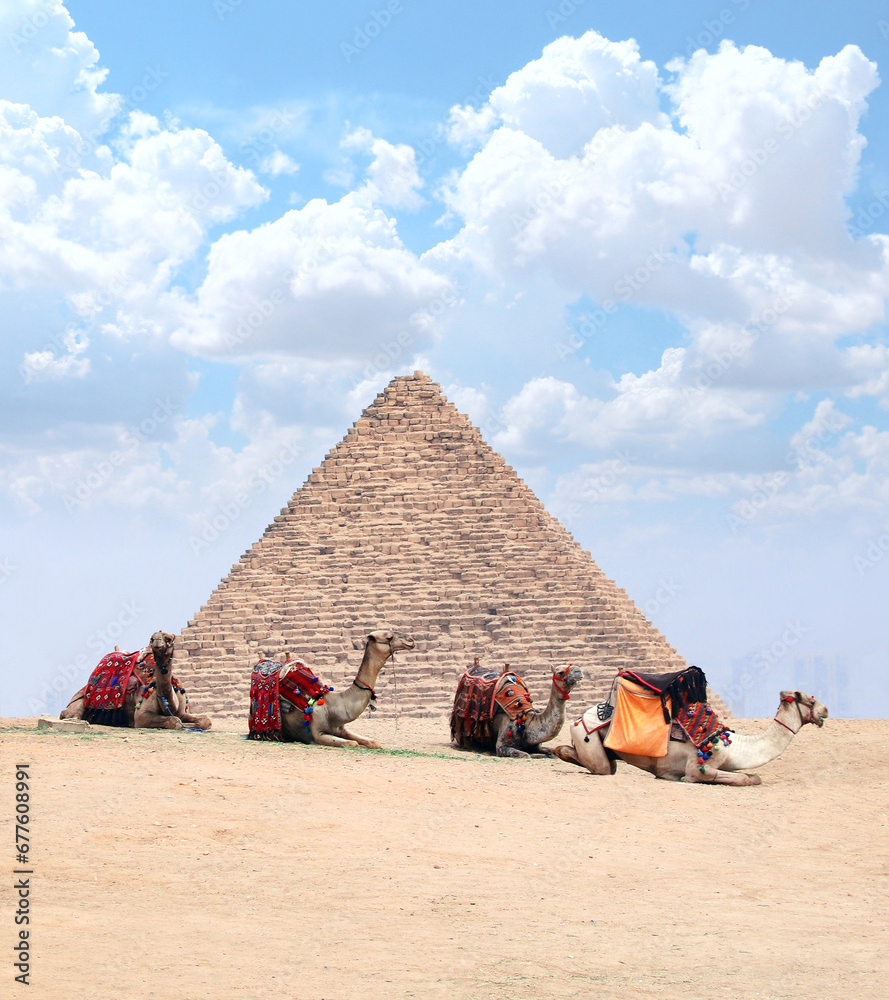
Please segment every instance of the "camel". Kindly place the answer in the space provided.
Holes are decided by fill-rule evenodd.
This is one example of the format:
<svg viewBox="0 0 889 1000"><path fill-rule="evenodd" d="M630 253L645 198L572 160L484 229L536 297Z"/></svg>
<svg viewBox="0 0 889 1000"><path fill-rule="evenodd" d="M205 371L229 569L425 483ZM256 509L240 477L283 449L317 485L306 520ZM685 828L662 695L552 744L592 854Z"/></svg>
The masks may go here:
<svg viewBox="0 0 889 1000"><path fill-rule="evenodd" d="M375 697L374 690L378 676L391 655L400 650L412 650L415 645L413 638L408 635L380 626L368 635L362 659L356 675L350 686L343 691L335 692L329 689L321 696L311 699L307 713L290 709L286 699L279 698L281 732L270 737L290 742L313 743L329 747L361 747L380 750L381 744L377 741L354 732L346 726L361 715ZM251 724L251 738L269 738L264 734L254 732Z"/></svg>
<svg viewBox="0 0 889 1000"><path fill-rule="evenodd" d="M212 724L209 717L192 715L188 711L188 703L185 691L173 676L172 670L175 636L161 631L152 634L150 646L155 662L155 672L152 680L144 689L135 707L133 724L135 728L174 729L180 728L209 729Z"/></svg>
<svg viewBox="0 0 889 1000"><path fill-rule="evenodd" d="M542 711L534 709L527 688L521 678L506 665L501 675L479 666L477 658L473 668L463 675L457 690L451 718L451 735L454 742L467 749L477 748L493 750L497 756L523 758L552 756L552 750L540 745L558 735L564 722L570 692L583 677L582 671L570 665L553 673L548 703ZM492 703L490 683L496 684L497 695ZM485 706L479 716L480 697L484 698ZM487 706L493 703L495 707L492 716Z"/></svg>
<svg viewBox="0 0 889 1000"><path fill-rule="evenodd" d="M553 754L560 759L587 768L592 774L614 774L618 758L665 780L745 786L762 784L758 774L744 773L779 757L804 725L811 724L822 727L828 715L827 707L812 696L799 691L782 691L775 718L761 734L753 736L731 732L727 743L714 742L711 749L701 754L691 741L670 740L667 754L663 757L649 757L610 750L604 746L602 740L605 727L597 728L595 707L576 721L571 728L572 745L553 747Z"/></svg>
<svg viewBox="0 0 889 1000"><path fill-rule="evenodd" d="M93 676L104 666L112 674L117 673L118 685L125 676L126 690L122 693L118 690L114 709L88 707L86 702L88 684L74 695L66 708L60 714L60 719L83 719L97 723L133 728L185 728L193 726L203 730L211 728L211 720L207 717L190 715L184 690L172 675L171 666L174 653L175 636L159 630L152 635L149 645L138 654L120 654L118 649L101 660Z"/></svg>

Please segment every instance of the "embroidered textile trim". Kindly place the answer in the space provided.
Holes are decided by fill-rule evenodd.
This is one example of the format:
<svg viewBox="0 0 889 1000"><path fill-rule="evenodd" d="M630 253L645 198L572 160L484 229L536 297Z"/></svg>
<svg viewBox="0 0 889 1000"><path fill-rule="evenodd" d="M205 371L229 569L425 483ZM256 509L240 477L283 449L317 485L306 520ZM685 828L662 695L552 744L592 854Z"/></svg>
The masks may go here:
<svg viewBox="0 0 889 1000"><path fill-rule="evenodd" d="M452 740L460 746L470 748L476 744L489 745L495 741L496 735L493 723L496 707L500 706L511 720L506 739L510 742L523 733L527 714L533 711L531 696L523 679L513 671L506 669L500 674L483 667L477 666L463 674L458 684L450 720Z"/></svg>
<svg viewBox="0 0 889 1000"><path fill-rule="evenodd" d="M254 666L251 677L249 731L248 738L256 740L282 740L281 714L297 710L302 713L304 727L309 728L315 705L324 704L324 695L334 689L325 685L303 661L295 660L282 663L263 658Z"/></svg>
<svg viewBox="0 0 889 1000"><path fill-rule="evenodd" d="M714 711L704 702L688 704L676 714L675 721L680 727L697 749L698 760L700 769L703 773L705 763L718 748L720 742L724 745L730 745L732 731L722 725Z"/></svg>

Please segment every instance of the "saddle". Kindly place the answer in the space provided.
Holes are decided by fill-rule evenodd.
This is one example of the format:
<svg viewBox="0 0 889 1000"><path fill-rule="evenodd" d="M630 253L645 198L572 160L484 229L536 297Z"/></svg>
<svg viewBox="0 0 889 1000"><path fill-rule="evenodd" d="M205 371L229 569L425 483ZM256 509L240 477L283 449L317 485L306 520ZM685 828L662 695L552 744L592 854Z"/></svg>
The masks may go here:
<svg viewBox="0 0 889 1000"><path fill-rule="evenodd" d="M643 673L632 671L621 671L615 679L607 705L613 712L601 711L596 714L603 724L590 729L583 723L588 737L591 731L600 731L610 725L602 741L605 747L614 751L651 757L662 757L667 755L674 718L684 718L689 706L702 704L706 710L706 677L699 668L694 666L670 673Z"/></svg>
<svg viewBox="0 0 889 1000"><path fill-rule="evenodd" d="M302 713L304 727L309 728L315 705L324 704L324 695L334 689L325 685L303 661L293 660L283 663L263 658L254 666L251 676L249 730L248 738L255 740L280 741L287 739L282 733L281 715L296 710Z"/></svg>
<svg viewBox="0 0 889 1000"><path fill-rule="evenodd" d="M452 740L461 747L470 748L475 744L489 744L496 739L493 722L498 705L512 721L523 727L525 716L533 710L533 703L527 686L521 677L506 665L500 674L493 670L476 664L463 674L458 684L450 720Z"/></svg>
<svg viewBox="0 0 889 1000"><path fill-rule="evenodd" d="M144 687L150 683L154 676L155 663L153 654L150 649L143 655L142 651L127 653L116 651L105 655L91 674L83 691L84 707L83 718L92 724L126 727L130 724L125 711L126 695L138 687Z"/></svg>

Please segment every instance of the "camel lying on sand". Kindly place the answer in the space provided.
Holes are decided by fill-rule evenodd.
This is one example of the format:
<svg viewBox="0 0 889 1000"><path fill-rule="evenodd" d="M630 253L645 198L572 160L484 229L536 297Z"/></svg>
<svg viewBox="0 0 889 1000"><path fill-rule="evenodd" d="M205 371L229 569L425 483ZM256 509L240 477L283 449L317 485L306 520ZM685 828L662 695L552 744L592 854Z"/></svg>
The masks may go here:
<svg viewBox="0 0 889 1000"><path fill-rule="evenodd" d="M497 756L512 757L550 756L553 751L540 745L558 735L564 722L570 692L583 677L582 670L569 665L553 673L548 703L542 711L533 708L530 695L523 679L506 665L503 674L480 666L477 662L461 679L456 692L451 717L451 738L462 748L494 751Z"/></svg>
<svg viewBox="0 0 889 1000"><path fill-rule="evenodd" d="M97 705L91 704L90 684L78 691L60 714L60 719L85 719L94 723L126 727L167 729L192 727L206 730L212 726L210 717L189 715L185 691L172 675L175 636L158 630L152 635L149 646L137 654L122 654L117 651L104 657L91 676L90 682L102 671L109 682L106 693L110 691L110 701Z"/></svg>
<svg viewBox="0 0 889 1000"><path fill-rule="evenodd" d="M294 664L306 670L305 665L298 661L283 664L268 660L261 661L254 668L251 684L251 700L255 703L251 709L250 739L281 740L288 742L314 743L331 747L362 747L376 749L382 747L379 742L356 733L346 726L365 711L373 698L377 678L390 656L397 651L414 649L415 642L410 636L381 626L368 635L361 663L356 676L347 689L336 692L323 686L314 688L303 711L295 710L284 694L277 694L279 684L284 687L287 668ZM277 705L266 707L266 715L261 719L257 718L254 687L262 676L279 675L270 690Z"/></svg>
<svg viewBox="0 0 889 1000"><path fill-rule="evenodd" d="M596 721L596 708L592 709L571 726L572 746L561 745L553 748L553 754L560 759L587 768L592 774L615 774L618 759L667 780L746 786L761 784L761 777L745 772L779 757L804 725L812 724L820 728L828 716L828 708L812 696L798 691L782 691L775 718L761 734L752 736L731 732L729 744L716 743L706 759L702 760L694 743L671 739L666 757L649 757L615 751L604 747L601 734L605 731Z"/></svg>

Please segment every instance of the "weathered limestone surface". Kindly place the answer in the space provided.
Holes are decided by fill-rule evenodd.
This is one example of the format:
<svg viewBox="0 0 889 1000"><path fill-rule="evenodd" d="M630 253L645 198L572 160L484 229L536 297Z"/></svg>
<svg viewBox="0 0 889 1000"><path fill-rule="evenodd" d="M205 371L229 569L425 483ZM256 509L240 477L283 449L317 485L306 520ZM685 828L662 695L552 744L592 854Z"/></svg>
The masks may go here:
<svg viewBox="0 0 889 1000"><path fill-rule="evenodd" d="M579 707L604 696L617 669L673 670L686 663L569 534L426 374L418 373L393 379L296 493L258 541L242 555L177 641L176 672L188 689L192 704L210 716L247 718L250 670L260 655L303 657L333 687L352 682L368 632L382 622L413 634L418 646L383 671L377 689L379 711L416 717L449 711L458 677L475 658L498 669L507 662L524 675L536 699L545 699L551 666L572 662L586 674L574 695Z"/></svg>

